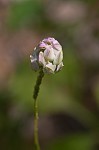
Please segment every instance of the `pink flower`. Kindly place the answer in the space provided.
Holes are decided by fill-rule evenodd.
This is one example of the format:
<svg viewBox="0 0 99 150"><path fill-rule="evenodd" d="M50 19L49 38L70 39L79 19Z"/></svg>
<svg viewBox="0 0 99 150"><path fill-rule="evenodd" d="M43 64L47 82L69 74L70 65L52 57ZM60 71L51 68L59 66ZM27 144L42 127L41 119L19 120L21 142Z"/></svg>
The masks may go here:
<svg viewBox="0 0 99 150"><path fill-rule="evenodd" d="M62 47L57 40L56 40L53 38L49 37L45 39L40 42L37 48L35 48L32 55L30 55L30 58L32 66L35 71L39 70L42 65L42 67L44 72L47 73L53 73L57 72L61 70L63 66L63 54Z"/></svg>

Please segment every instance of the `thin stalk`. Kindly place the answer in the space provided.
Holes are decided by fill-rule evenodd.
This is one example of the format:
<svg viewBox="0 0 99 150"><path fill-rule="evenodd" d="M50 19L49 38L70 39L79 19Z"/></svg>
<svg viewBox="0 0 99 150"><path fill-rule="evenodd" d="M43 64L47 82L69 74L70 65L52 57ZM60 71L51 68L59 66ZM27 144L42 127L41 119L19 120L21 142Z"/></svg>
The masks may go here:
<svg viewBox="0 0 99 150"><path fill-rule="evenodd" d="M40 150L39 140L38 135L38 103L37 99L40 87L42 80L44 76L44 73L42 69L40 69L39 75L38 75L35 87L34 88L33 99L34 97L34 138L35 150Z"/></svg>

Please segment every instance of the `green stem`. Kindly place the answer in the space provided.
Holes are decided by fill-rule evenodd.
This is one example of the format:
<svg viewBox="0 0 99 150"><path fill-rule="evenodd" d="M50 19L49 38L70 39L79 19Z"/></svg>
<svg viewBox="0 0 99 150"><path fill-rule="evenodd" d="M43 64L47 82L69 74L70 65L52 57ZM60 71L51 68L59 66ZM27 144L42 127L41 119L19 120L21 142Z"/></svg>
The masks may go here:
<svg viewBox="0 0 99 150"><path fill-rule="evenodd" d="M37 100L35 100L34 103L34 140L35 148L36 150L40 150L39 142L38 135L38 111Z"/></svg>
<svg viewBox="0 0 99 150"><path fill-rule="evenodd" d="M37 99L40 87L41 81L42 83L42 78L44 77L44 73L41 67L36 83L36 84L34 88L34 92L33 96L34 100L34 140L35 148L36 150L40 150L39 142L38 133L38 106Z"/></svg>

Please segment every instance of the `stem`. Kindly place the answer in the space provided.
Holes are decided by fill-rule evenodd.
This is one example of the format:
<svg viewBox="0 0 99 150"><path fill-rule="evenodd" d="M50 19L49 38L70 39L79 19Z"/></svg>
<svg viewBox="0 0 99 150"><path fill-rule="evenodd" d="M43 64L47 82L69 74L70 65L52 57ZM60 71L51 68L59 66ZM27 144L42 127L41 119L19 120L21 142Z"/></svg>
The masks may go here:
<svg viewBox="0 0 99 150"><path fill-rule="evenodd" d="M41 67L39 74L37 78L36 84L34 88L34 92L33 96L34 100L34 140L35 148L36 150L40 150L39 142L38 135L38 106L37 99L40 87L41 81L42 83L42 78L44 77L44 73Z"/></svg>
<svg viewBox="0 0 99 150"><path fill-rule="evenodd" d="M34 103L34 140L35 148L36 150L40 150L39 142L38 135L38 113L37 100L35 100Z"/></svg>

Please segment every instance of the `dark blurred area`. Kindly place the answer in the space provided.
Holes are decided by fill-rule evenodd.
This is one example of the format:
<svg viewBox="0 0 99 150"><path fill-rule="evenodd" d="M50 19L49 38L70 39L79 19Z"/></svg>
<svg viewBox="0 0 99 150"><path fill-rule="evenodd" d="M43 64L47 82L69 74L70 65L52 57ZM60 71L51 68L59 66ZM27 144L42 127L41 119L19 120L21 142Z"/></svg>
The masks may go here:
<svg viewBox="0 0 99 150"><path fill-rule="evenodd" d="M39 103L39 134L41 149L44 150L99 150L99 0L0 0L0 150L34 150L33 133L33 101L32 96L34 87L38 73L32 71L30 63L29 56L32 52L35 46L44 38L49 37L53 37L59 41L63 47L64 55L64 67L60 73L53 75L45 75L40 91L38 99Z"/></svg>

